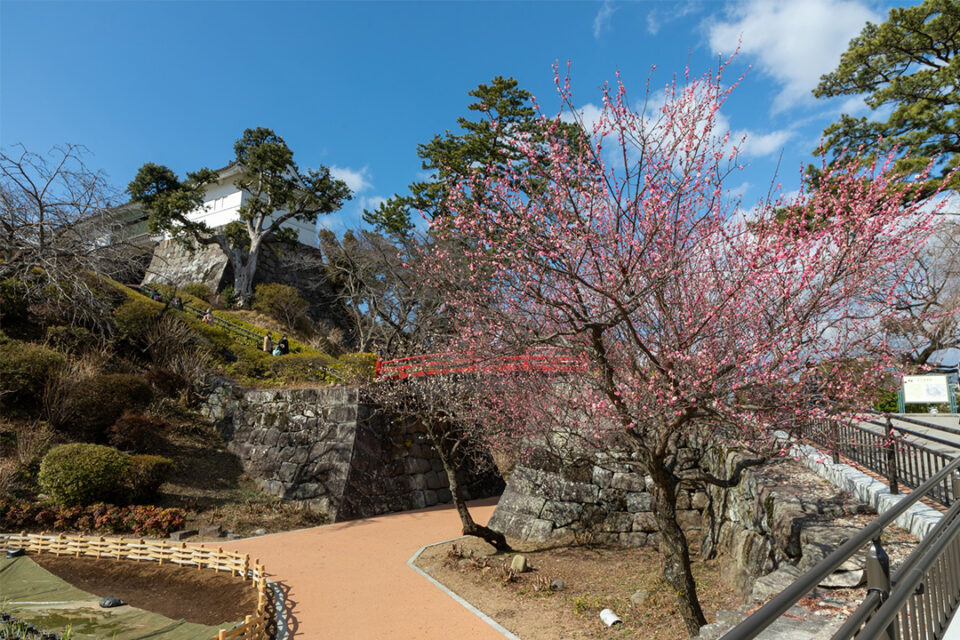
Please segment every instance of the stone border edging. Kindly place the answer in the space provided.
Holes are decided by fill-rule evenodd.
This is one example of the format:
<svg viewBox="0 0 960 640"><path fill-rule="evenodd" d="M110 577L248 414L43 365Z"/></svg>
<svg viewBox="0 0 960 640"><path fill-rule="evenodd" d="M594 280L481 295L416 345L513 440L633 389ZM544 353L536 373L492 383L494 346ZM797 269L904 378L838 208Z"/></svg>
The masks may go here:
<svg viewBox="0 0 960 640"><path fill-rule="evenodd" d="M419 548L406 564L415 571L428 580L441 590L505 637L511 640L520 640L520 638L509 631L486 614L481 611L421 569L415 565L421 554L428 548L460 540L466 539L469 536L458 537L425 545Z"/></svg>
<svg viewBox="0 0 960 640"><path fill-rule="evenodd" d="M888 486L849 465L841 463L833 463L829 456L810 445L793 443L788 454L839 488L850 493L863 502L870 505L880 514L894 507L905 495L892 495ZM896 524L922 539L942 519L942 513L933 508L918 502L910 507L895 520Z"/></svg>

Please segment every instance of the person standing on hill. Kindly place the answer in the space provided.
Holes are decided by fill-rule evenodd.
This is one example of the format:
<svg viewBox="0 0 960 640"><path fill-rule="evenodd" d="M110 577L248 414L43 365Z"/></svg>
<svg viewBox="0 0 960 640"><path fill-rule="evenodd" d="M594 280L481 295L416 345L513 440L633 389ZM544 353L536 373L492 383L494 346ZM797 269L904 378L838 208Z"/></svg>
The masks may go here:
<svg viewBox="0 0 960 640"><path fill-rule="evenodd" d="M271 355L273 351L273 346L272 333L268 331L266 335L263 340L263 351Z"/></svg>
<svg viewBox="0 0 960 640"><path fill-rule="evenodd" d="M285 355L289 353L289 347L287 337L286 335L282 335L281 339L278 341L277 345L280 350L281 355Z"/></svg>

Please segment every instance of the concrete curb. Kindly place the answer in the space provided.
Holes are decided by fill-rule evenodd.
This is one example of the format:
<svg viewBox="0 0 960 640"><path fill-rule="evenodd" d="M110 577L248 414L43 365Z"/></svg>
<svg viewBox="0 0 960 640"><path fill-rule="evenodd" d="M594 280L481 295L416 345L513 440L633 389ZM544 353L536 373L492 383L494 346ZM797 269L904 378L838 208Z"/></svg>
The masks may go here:
<svg viewBox="0 0 960 640"><path fill-rule="evenodd" d="M495 630L510 640L520 640L520 638L512 633L488 616L415 565L421 554L428 548L460 540L466 539L467 535L422 546L416 552L407 562L407 566L411 568L429 581Z"/></svg>
<svg viewBox="0 0 960 640"><path fill-rule="evenodd" d="M788 454L839 488L850 493L863 502L872 505L879 515L894 507L905 495L892 495L887 485L848 465L840 463L833 463L829 456L810 445L794 444ZM922 540L942 517L942 513L922 503L915 503L896 519L895 523L902 528L909 531Z"/></svg>

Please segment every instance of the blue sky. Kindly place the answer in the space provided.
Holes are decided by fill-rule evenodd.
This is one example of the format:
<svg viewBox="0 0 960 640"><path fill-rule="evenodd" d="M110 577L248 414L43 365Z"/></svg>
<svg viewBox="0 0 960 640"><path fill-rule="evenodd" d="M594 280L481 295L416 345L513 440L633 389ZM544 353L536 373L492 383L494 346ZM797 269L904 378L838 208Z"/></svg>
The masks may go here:
<svg viewBox="0 0 960 640"><path fill-rule="evenodd" d="M92 152L87 164L105 170L114 184L122 190L145 161L166 164L179 173L205 166L216 168L230 162L233 143L246 127L269 126L285 138L301 167L329 166L355 189L355 200L324 223L335 229L358 226L360 209L405 188L420 172L415 146L456 125L456 117L466 114L469 90L497 75L514 76L551 114L557 110L551 65L570 61L576 102L587 110L599 101L599 87L620 72L633 99L640 99L652 65L656 65L651 86L661 87L688 63L697 75L743 41L733 72L748 74L721 114L730 130L748 135L744 152L750 167L727 184L749 204L767 193L779 160L783 190L794 190L824 127L842 112L863 112L862 100L816 101L810 93L820 75L833 69L850 38L858 34L867 20L882 21L893 4L868 0L553 2L233 2L35 1L1 0L0 5L0 146L22 143L30 150L44 152L60 142L81 143Z"/></svg>

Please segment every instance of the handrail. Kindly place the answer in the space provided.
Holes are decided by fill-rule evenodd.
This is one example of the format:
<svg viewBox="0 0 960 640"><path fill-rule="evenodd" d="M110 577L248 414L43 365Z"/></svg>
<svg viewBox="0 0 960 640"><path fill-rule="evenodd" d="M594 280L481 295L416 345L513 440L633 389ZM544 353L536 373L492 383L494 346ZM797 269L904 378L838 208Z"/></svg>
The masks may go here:
<svg viewBox="0 0 960 640"><path fill-rule="evenodd" d="M870 410L867 413L891 418L890 419L945 432L960 436L960 428L955 428L924 421L914 418L909 418L901 415ZM874 423L873 421L865 421L867 422Z"/></svg>
<svg viewBox="0 0 960 640"><path fill-rule="evenodd" d="M255 346L259 346L258 342L262 342L264 335L260 334L238 324L228 320L211 314L214 326L219 326L235 337L236 341L241 342L248 340L252 340ZM201 318L206 314L201 309L189 303L184 303L182 310ZM162 292L147 283L146 285L132 285L139 289L154 292L163 297ZM242 339L236 339L238 335Z"/></svg>
<svg viewBox="0 0 960 640"><path fill-rule="evenodd" d="M939 484L952 472L960 468L960 457L957 457L914 491L906 495L891 508L865 527L860 532L843 544L823 560L750 616L723 636L721 640L749 640L753 639L811 590L868 542L877 537L882 530Z"/></svg>
<svg viewBox="0 0 960 640"><path fill-rule="evenodd" d="M859 634L865 638L879 638L894 622L903 609L908 599L918 594L918 588L935 562L941 559L947 550L947 545L956 545L960 531L960 501L948 511L938 524L935 537L930 534L922 541L897 573L896 587ZM923 637L929 637L943 629L949 621L949 616L957 606L958 594L954 593L949 596L953 602L949 611L944 611L935 603L929 603L937 609L930 609L931 617L924 621ZM939 594L942 606L945 595L941 585Z"/></svg>
<svg viewBox="0 0 960 640"><path fill-rule="evenodd" d="M250 330L229 320L211 314L214 325L223 329L234 338L236 342L243 342L243 339L252 340L255 347L259 348L263 340L264 335ZM315 364L314 366L325 374L339 383L347 383L343 375L332 368L325 365ZM182 311L191 313L198 317L203 317L206 313L190 303L184 303ZM155 292L162 296L162 292L148 284L146 285L129 285L133 288L142 289Z"/></svg>
<svg viewBox="0 0 960 640"><path fill-rule="evenodd" d="M924 434L907 428L892 424L888 427L900 432L918 437L928 441L949 446L960 449L960 443L943 439L936 436L932 436L928 434ZM871 420L860 421L886 429L889 425Z"/></svg>
<svg viewBox="0 0 960 640"><path fill-rule="evenodd" d="M433 353L388 360L377 360L375 375L375 379L418 377L434 375L466 373L511 373L520 371L565 372L585 372L587 365L583 358L535 353L528 353L512 356L497 356L486 358L475 356L456 356L440 353Z"/></svg>

